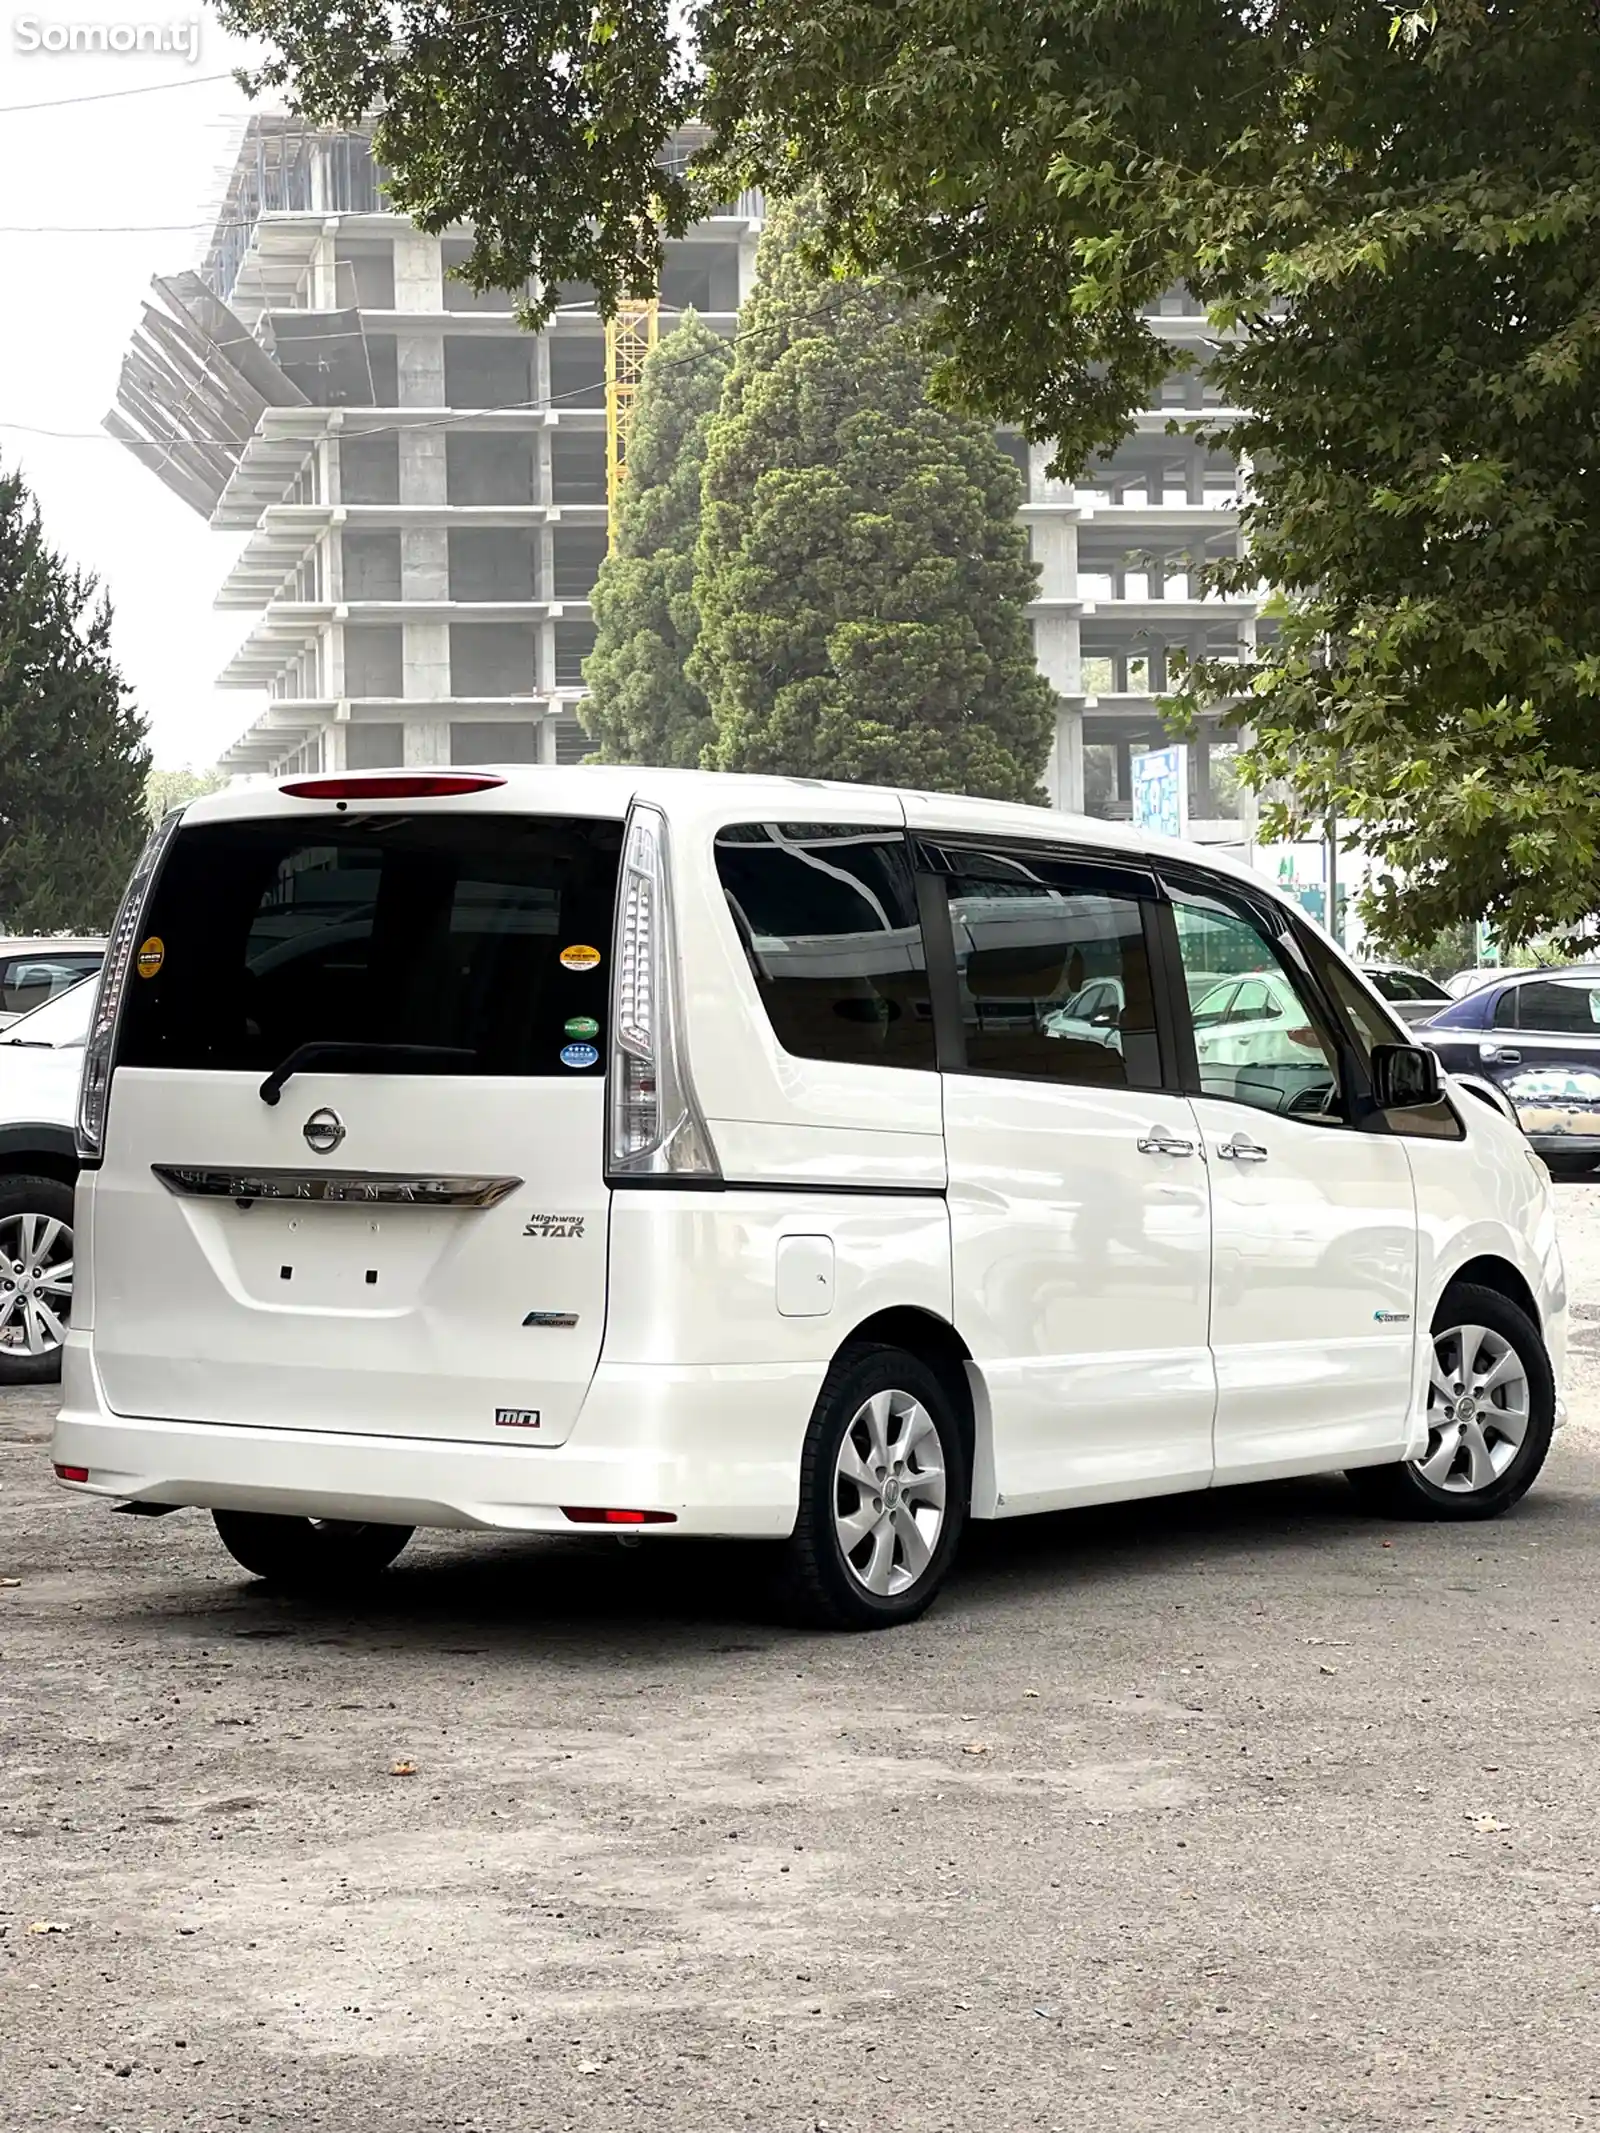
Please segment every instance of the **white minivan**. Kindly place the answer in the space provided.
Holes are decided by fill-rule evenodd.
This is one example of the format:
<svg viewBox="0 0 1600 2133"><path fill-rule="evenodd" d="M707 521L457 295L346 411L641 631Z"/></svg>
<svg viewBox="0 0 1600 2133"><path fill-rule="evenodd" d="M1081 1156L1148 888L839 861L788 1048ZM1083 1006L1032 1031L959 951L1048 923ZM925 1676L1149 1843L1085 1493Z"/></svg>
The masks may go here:
<svg viewBox="0 0 1600 2133"><path fill-rule="evenodd" d="M1331 943L1256 877L1187 847L1039 809L822 782L582 766L312 776L200 798L162 823L131 882L102 977L81 1092L74 1298L52 1459L63 1483L137 1507L204 1506L245 1568L286 1585L342 1583L388 1565L416 1526L770 1539L794 1604L813 1622L871 1628L916 1616L944 1580L966 1522L1342 1468L1376 1508L1417 1517L1485 1518L1515 1504L1542 1466L1557 1417L1566 1304L1549 1175L1503 1112L1452 1086Z"/></svg>

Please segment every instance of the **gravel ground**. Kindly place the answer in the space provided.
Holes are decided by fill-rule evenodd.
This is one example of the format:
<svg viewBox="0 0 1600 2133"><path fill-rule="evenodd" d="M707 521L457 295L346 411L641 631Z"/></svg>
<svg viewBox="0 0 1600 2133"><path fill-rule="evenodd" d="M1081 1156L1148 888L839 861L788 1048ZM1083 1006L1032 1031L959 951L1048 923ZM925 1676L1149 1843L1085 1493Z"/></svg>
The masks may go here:
<svg viewBox="0 0 1600 2133"><path fill-rule="evenodd" d="M1222 2127L1568 2129L1600 2123L1591 1987L1600 1941L1595 1741L1600 1457L1600 1187L1561 1188L1577 1312L1572 1424L1523 1509L1490 1529L1385 1527L1363 1520L1335 1478L1028 1522L977 1533L944 1604L908 1632L830 1640L780 1630L749 1601L740 1551L425 1538L359 1613L271 1600L233 1569L200 1513L145 1523L66 1497L47 1481L48 1395L0 1395L0 1573L0 1794L0 2120L13 2133L261 2129L873 2133L1059 2128L1065 2133L1211 2133Z"/></svg>

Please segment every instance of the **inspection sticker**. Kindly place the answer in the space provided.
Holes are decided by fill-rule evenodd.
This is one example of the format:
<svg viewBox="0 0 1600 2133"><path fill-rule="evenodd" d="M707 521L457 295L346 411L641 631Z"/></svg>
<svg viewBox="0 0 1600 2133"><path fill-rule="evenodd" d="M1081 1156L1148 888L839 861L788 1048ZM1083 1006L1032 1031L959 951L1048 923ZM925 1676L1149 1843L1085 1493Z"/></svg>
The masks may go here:
<svg viewBox="0 0 1600 2133"><path fill-rule="evenodd" d="M160 936L151 936L142 943L137 952L135 966L139 977L147 979L152 978L158 973L164 962L164 942Z"/></svg>
<svg viewBox="0 0 1600 2133"><path fill-rule="evenodd" d="M582 1040L592 1040L598 1036L599 1025L596 1019L586 1016L576 1016L567 1020L564 1025L564 1033L569 1039Z"/></svg>
<svg viewBox="0 0 1600 2133"><path fill-rule="evenodd" d="M560 1053L561 1062L570 1069L589 1069L598 1062L599 1056L598 1050L592 1045L584 1043L574 1043L563 1047Z"/></svg>
<svg viewBox="0 0 1600 2133"><path fill-rule="evenodd" d="M601 960L600 952L592 946L579 944L566 947L560 953L559 961L564 968L574 971L591 971L597 968Z"/></svg>

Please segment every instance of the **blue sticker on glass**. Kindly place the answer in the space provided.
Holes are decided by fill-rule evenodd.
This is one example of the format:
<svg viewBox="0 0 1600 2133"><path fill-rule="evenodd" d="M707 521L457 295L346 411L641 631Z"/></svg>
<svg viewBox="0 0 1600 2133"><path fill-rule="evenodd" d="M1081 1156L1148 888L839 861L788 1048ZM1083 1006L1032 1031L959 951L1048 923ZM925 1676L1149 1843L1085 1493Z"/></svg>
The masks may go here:
<svg viewBox="0 0 1600 2133"><path fill-rule="evenodd" d="M560 1053L560 1059L565 1066L576 1069L589 1068L597 1063L600 1055L595 1046L585 1043L573 1043L563 1047Z"/></svg>

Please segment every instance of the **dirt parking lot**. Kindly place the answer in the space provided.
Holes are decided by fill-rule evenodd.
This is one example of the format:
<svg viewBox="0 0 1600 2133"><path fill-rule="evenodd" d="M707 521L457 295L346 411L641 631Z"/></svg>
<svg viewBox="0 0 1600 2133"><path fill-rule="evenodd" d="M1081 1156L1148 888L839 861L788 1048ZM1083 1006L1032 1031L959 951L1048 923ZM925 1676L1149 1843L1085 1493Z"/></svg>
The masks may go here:
<svg viewBox="0 0 1600 2133"><path fill-rule="evenodd" d="M980 1530L944 1603L909 1631L849 1640L791 1634L756 1610L750 1560L737 1550L434 1537L419 1541L360 1612L270 1599L233 1567L200 1513L136 1521L64 1495L47 1478L48 1396L0 1396L0 2119L13 2133L259 2129L847 2133L1263 2129L1574 2128L1600 2123L1592 1992L1600 1941L1596 1734L1600 1689L1600 1187L1561 1188L1577 1311L1572 1423L1522 1510L1488 1529L1376 1525L1333 1477Z"/></svg>

